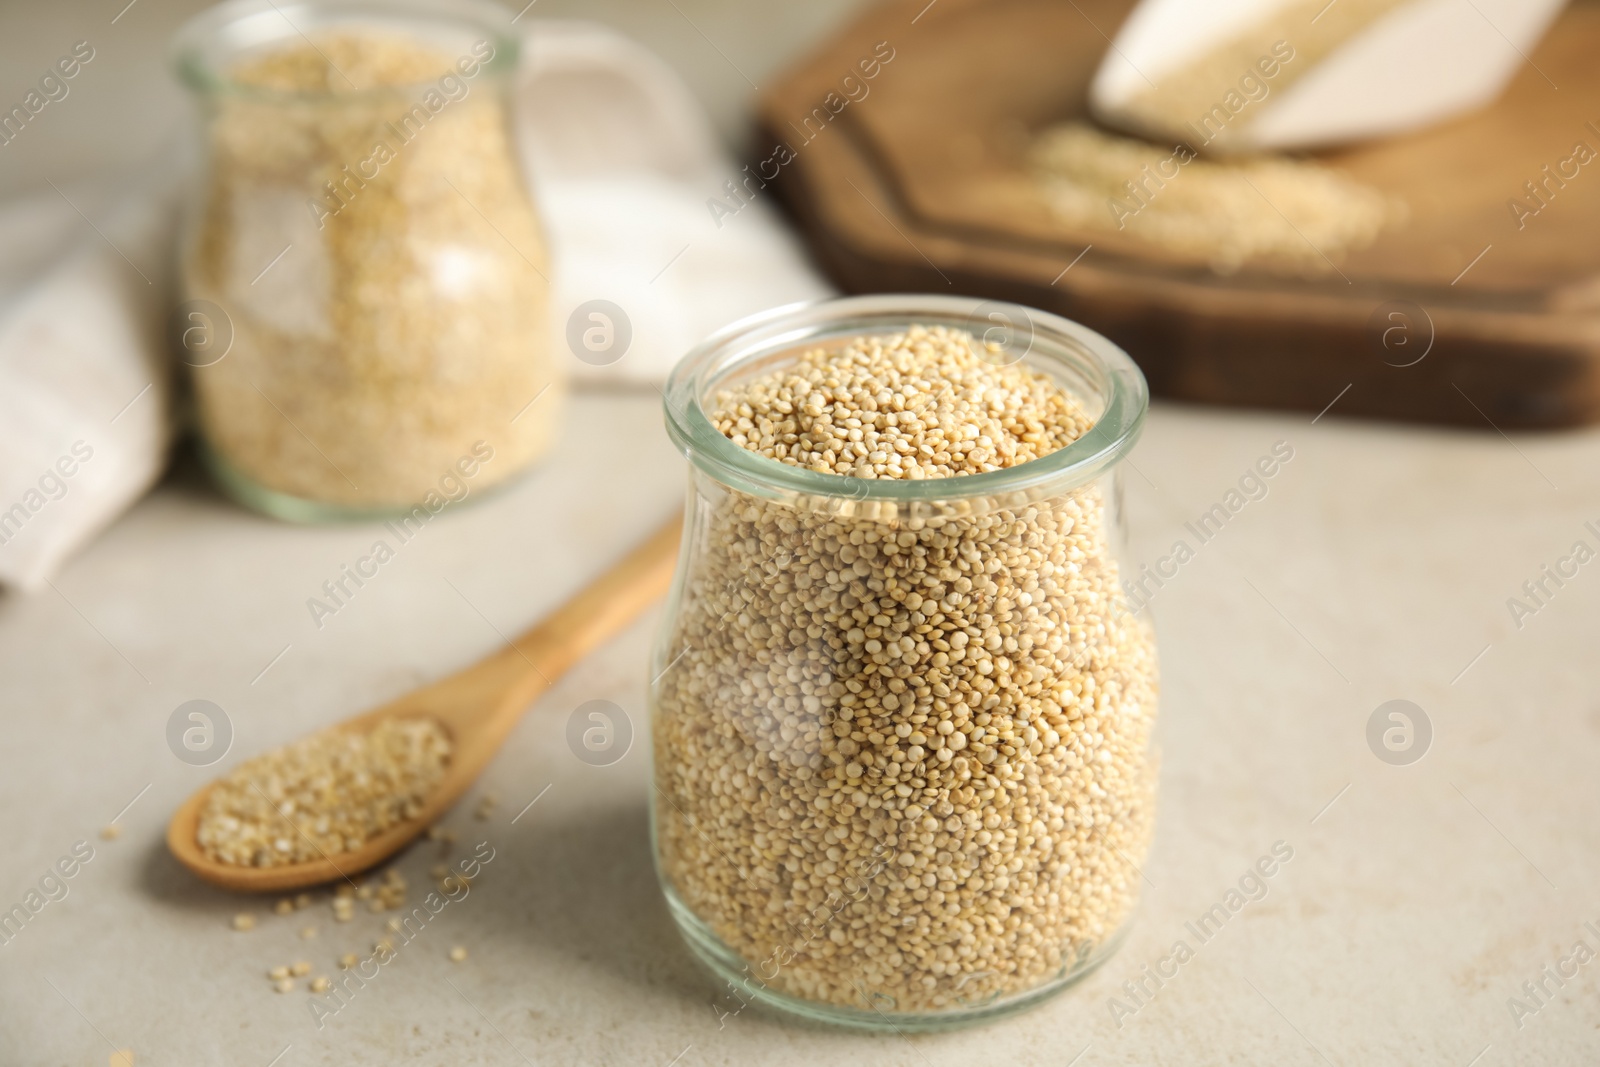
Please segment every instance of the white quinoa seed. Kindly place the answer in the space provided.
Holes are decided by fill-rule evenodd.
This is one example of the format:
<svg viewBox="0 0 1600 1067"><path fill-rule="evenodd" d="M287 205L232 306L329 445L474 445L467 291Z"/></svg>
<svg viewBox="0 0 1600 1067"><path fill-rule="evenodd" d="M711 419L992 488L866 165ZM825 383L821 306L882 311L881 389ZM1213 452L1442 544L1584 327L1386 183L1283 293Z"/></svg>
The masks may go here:
<svg viewBox="0 0 1600 1067"><path fill-rule="evenodd" d="M682 657L658 682L653 709L657 830L663 874L681 900L746 961L786 960L767 984L799 997L860 1008L863 987L888 1011L938 1011L1021 993L1057 978L1113 936L1133 907L1154 818L1156 655L1148 626L1125 609L1102 492L1093 484L1056 498L979 507L968 497L931 516L889 521L729 492L715 495L698 531L667 652ZM957 477L1017 465L1069 444L1092 425L1079 404L1049 379L1023 365L1000 366L966 334L919 327L803 355L788 368L717 395L711 420L735 443L797 467L880 478Z"/></svg>
<svg viewBox="0 0 1600 1067"><path fill-rule="evenodd" d="M742 448L814 471L874 479L946 477L1008 468L1055 451L1085 433L1092 424L1074 401L1047 379L1020 365L1003 366L968 335L935 329L886 338L863 339L841 349L807 351L790 369L718 394L713 420L718 430Z"/></svg>
<svg viewBox="0 0 1600 1067"><path fill-rule="evenodd" d="M232 928L237 931L248 931L253 929L255 925L255 920L254 916L248 913L238 913L232 919Z"/></svg>
<svg viewBox="0 0 1600 1067"><path fill-rule="evenodd" d="M264 867L305 862L359 848L365 841L418 814L428 794L443 775L453 746L440 723L428 718L387 719L366 733L329 730L245 762L212 788L200 816L196 840L207 857L226 864ZM297 908L311 904L309 894L296 899ZM357 895L371 895L365 885Z"/></svg>

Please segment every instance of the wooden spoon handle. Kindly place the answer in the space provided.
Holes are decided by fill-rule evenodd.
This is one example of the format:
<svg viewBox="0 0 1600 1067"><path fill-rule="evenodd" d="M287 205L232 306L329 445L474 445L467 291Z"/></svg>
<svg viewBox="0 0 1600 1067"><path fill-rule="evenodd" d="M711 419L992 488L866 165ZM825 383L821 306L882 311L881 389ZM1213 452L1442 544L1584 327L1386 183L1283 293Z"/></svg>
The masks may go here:
<svg viewBox="0 0 1600 1067"><path fill-rule="evenodd" d="M522 708L579 660L631 623L636 616L665 594L672 582L684 520L681 514L668 521L624 559L517 638L502 654L508 665L521 664L521 676L509 688L504 706Z"/></svg>
<svg viewBox="0 0 1600 1067"><path fill-rule="evenodd" d="M179 809L168 826L167 844L178 860L201 877L224 888L252 891L278 891L318 884L370 868L390 856L436 820L465 792L534 699L579 659L617 633L670 587L683 520L680 515L667 523L628 556L503 650L456 674L330 729L367 729L387 716L429 714L451 728L457 742L447 772L415 816L348 852L303 863L272 867L248 867L218 863L203 853L196 840L197 822L212 786L197 791Z"/></svg>
<svg viewBox="0 0 1600 1067"><path fill-rule="evenodd" d="M526 709L575 663L626 627L670 587L684 518L680 514L655 531L648 539L537 624L482 661L350 722L363 730L387 714L422 712L440 719L457 735L458 748L452 763L472 777L514 727Z"/></svg>
<svg viewBox="0 0 1600 1067"><path fill-rule="evenodd" d="M493 656L416 694L429 712L479 735L485 752L496 749L526 708L572 666L623 628L669 589L677 559L678 538L683 530L683 517L679 514L605 573ZM458 752L458 763L470 763L470 752Z"/></svg>

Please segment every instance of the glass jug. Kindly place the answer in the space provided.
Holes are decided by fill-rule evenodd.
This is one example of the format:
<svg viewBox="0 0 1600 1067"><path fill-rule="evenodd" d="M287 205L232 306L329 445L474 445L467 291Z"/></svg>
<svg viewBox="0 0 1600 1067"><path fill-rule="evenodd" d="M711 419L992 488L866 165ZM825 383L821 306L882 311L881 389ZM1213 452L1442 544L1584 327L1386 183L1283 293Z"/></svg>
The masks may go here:
<svg viewBox="0 0 1600 1067"><path fill-rule="evenodd" d="M309 520L436 511L513 476L545 453L565 392L547 328L549 287L543 236L520 165L509 118L508 81L519 54L507 12L491 4L412 0L241 0L211 9L184 28L175 44L176 68L200 102L204 171L191 203L181 267L183 296L173 330L192 375L204 460L235 498L281 518Z"/></svg>
<svg viewBox="0 0 1600 1067"><path fill-rule="evenodd" d="M665 398L668 433L690 461L685 546L652 663L653 829L657 867L672 914L694 953L728 984L727 1011L754 1000L811 1018L859 1028L910 1031L959 1025L1021 1008L1065 987L1105 959L1120 941L1136 902L1156 806L1157 651L1147 618L1129 610L1120 509L1121 462L1139 435L1148 402L1144 379L1127 355L1104 338L1057 316L1009 305L933 296L869 296L781 310L737 323L695 350L675 369ZM746 377L779 369L801 352L917 326L960 328L1000 344L997 356L1054 377L1095 420L1092 429L1062 449L1004 470L927 480L859 479L786 465L735 445L708 418L719 391Z"/></svg>

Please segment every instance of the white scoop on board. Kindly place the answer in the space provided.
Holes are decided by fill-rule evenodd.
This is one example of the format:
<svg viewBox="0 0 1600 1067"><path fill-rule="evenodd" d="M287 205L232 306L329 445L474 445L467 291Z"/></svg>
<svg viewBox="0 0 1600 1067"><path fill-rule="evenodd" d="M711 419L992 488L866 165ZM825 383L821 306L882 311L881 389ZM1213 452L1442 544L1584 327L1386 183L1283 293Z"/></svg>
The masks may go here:
<svg viewBox="0 0 1600 1067"><path fill-rule="evenodd" d="M1488 103L1502 92L1565 4L1563 0L1146 0L1125 21L1091 86L1091 109L1099 120L1152 138L1181 140L1200 150L1249 151L1309 149L1394 134L1429 125Z"/></svg>

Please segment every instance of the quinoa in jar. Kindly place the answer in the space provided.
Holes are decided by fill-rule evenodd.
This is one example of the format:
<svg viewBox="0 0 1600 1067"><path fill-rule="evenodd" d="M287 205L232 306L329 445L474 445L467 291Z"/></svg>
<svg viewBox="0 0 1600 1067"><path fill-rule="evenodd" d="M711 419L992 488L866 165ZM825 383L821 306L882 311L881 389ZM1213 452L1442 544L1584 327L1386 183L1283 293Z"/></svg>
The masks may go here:
<svg viewBox="0 0 1600 1067"><path fill-rule="evenodd" d="M548 273L542 230L526 184L510 123L508 87L519 47L506 11L488 3L435 0L236 0L200 15L178 38L178 69L200 100L206 167L191 208L183 260L182 353L192 369L203 457L222 485L241 501L281 517L310 520L405 513L464 478L471 492L505 481L542 456L551 443L565 385L548 330ZM189 352L188 337L221 339L201 352Z"/></svg>
<svg viewBox="0 0 1600 1067"><path fill-rule="evenodd" d="M990 305L944 297L852 298L746 320L708 342L680 364L667 393L668 429L692 462L686 546L652 671L653 821L659 871L674 917L697 955L749 999L843 1025L923 1029L954 1025L1022 1007L1079 978L1113 950L1135 904L1155 811L1156 652L1149 622L1130 612L1120 579L1119 462L1136 439L1146 406L1145 382L1125 355L1098 335L1056 317L1001 304L1001 317L1025 330L970 332Z"/></svg>

